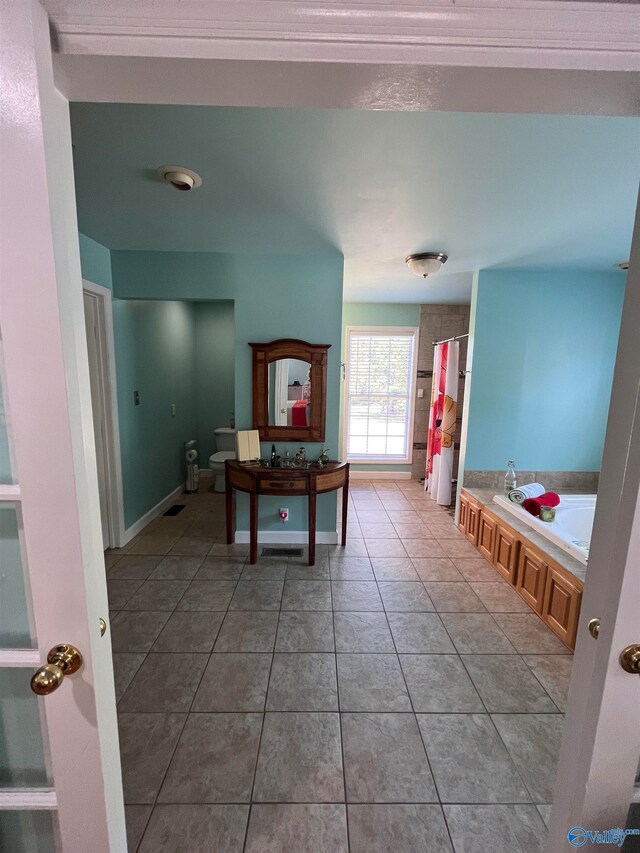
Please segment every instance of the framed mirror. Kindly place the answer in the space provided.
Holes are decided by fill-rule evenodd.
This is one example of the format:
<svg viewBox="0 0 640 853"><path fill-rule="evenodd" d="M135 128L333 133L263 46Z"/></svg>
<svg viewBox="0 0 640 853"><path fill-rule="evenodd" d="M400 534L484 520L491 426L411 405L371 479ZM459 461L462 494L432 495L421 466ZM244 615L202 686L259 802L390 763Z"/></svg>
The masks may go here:
<svg viewBox="0 0 640 853"><path fill-rule="evenodd" d="M280 339L267 343L250 343L253 353L253 429L259 430L261 440L270 441L320 442L325 441L327 356L330 345L318 345L295 339Z"/></svg>

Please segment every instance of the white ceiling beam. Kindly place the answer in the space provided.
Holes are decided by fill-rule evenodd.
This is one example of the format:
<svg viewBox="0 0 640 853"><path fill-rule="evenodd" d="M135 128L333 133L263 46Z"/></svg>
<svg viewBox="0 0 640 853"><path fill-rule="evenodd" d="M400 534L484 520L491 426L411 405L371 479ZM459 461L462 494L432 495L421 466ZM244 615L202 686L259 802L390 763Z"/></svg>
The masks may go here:
<svg viewBox="0 0 640 853"><path fill-rule="evenodd" d="M394 0L357 2L333 0L157 0L102 0L41 0L50 17L56 50L62 53L130 57L166 57L168 53L177 58L275 60L393 64L624 71L640 71L640 7L634 2L565 2L558 0L427 0L411 3Z"/></svg>

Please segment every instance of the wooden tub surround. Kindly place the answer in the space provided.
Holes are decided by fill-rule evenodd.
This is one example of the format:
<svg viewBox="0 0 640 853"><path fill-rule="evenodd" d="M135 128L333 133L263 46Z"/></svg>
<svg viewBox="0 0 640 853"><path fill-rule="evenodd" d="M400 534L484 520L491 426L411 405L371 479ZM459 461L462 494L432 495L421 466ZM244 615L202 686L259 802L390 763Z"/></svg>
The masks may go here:
<svg viewBox="0 0 640 853"><path fill-rule="evenodd" d="M462 489L459 501L459 518L458 527L501 576L511 584L525 602L570 649L574 650L586 568L571 557L553 546L541 546L537 540L542 539L515 518L505 519L506 513L498 506L491 503L492 495L486 490Z"/></svg>

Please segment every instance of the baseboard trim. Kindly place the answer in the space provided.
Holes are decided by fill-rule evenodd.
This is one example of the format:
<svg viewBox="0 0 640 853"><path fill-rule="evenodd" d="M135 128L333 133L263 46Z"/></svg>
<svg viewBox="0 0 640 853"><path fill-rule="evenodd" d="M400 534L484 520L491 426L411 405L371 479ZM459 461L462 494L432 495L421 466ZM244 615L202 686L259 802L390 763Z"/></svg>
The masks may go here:
<svg viewBox="0 0 640 853"><path fill-rule="evenodd" d="M182 483L133 524L124 531L124 540L120 547L122 547L127 544L145 528L152 520L160 515L184 493L185 485L186 484Z"/></svg>
<svg viewBox="0 0 640 853"><path fill-rule="evenodd" d="M400 472L386 471L382 472L378 471L368 471L356 470L351 466L349 476L351 480L368 479L383 480L387 479L398 480L411 480L411 472Z"/></svg>
<svg viewBox="0 0 640 853"><path fill-rule="evenodd" d="M308 545L309 535L307 531L262 531L258 530L258 543L271 544L285 544ZM333 545L338 543L338 531L316 532L316 544L326 544ZM240 530L235 532L235 542L238 544L246 544L250 542L249 531Z"/></svg>

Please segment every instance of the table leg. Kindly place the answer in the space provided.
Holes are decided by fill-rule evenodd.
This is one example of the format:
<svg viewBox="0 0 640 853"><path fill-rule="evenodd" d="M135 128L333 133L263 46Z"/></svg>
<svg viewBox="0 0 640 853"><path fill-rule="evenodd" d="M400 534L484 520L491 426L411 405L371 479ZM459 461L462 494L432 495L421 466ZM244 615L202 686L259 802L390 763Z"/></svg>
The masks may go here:
<svg viewBox="0 0 640 853"><path fill-rule="evenodd" d="M348 492L348 480L346 480L343 487L342 498L342 541L341 543L343 547L346 545L347 535L348 509L348 501L349 497Z"/></svg>
<svg viewBox="0 0 640 853"><path fill-rule="evenodd" d="M234 517L233 494L233 490L227 477L227 480L225 486L225 504L226 526L226 536L227 544L232 544L234 536Z"/></svg>
<svg viewBox="0 0 640 853"><path fill-rule="evenodd" d="M309 492L309 499L308 523L309 527L309 566L313 566L315 562L316 526L316 492Z"/></svg>
<svg viewBox="0 0 640 853"><path fill-rule="evenodd" d="M252 491L250 494L250 564L257 564L257 549L258 527L258 494Z"/></svg>

